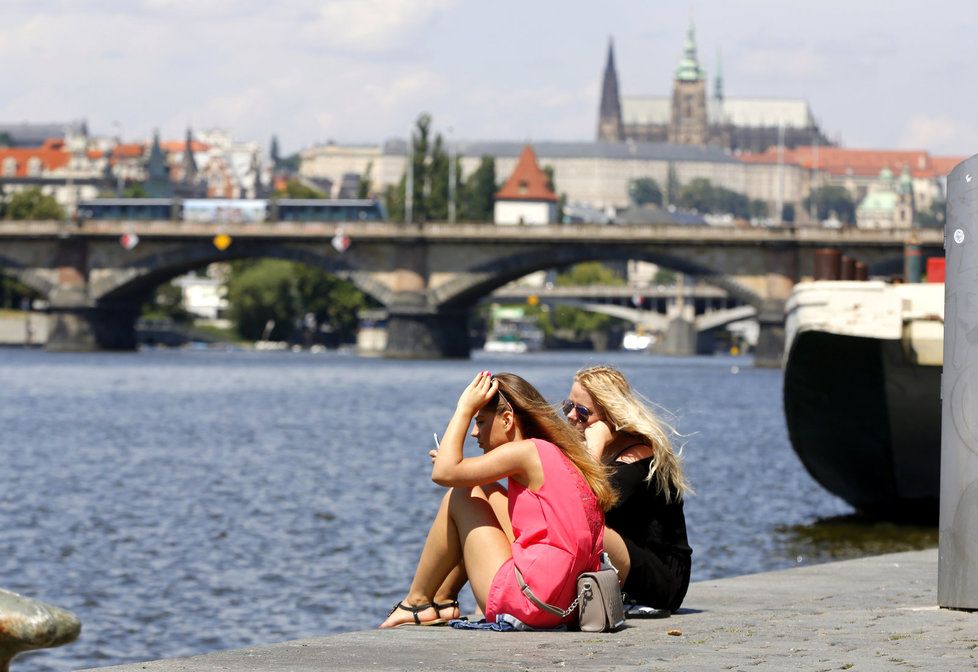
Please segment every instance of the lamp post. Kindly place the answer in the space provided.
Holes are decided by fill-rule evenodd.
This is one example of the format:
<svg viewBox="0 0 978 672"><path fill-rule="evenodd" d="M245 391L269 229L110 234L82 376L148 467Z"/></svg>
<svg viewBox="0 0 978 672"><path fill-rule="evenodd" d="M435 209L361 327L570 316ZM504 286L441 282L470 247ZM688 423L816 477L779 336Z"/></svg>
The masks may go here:
<svg viewBox="0 0 978 672"><path fill-rule="evenodd" d="M121 163L122 159L121 153L117 158L115 167L117 195L121 197L124 189L124 177L122 171L123 167ZM123 144L124 128L122 123L118 121L113 121L112 126L118 128L118 134L116 148L118 148Z"/></svg>
<svg viewBox="0 0 978 672"><path fill-rule="evenodd" d="M405 209L405 224L411 223L413 218L413 193L414 183L413 140L413 127L409 127L408 139L406 149Z"/></svg>
<svg viewBox="0 0 978 672"><path fill-rule="evenodd" d="M448 194L448 219L449 223L454 223L456 219L456 206L455 202L456 194L456 156L453 133L453 129L450 125L448 128L449 141Z"/></svg>

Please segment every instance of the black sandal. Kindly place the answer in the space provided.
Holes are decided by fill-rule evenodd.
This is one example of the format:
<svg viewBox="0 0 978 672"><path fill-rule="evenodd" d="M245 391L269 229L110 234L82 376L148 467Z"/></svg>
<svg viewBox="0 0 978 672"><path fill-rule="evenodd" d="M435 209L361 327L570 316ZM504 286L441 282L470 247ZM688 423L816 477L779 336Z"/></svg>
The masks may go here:
<svg viewBox="0 0 978 672"><path fill-rule="evenodd" d="M435 608L437 613L438 607L434 604L424 604L416 606L405 605L401 602L397 602L388 613L388 616L392 615L396 610L401 609L412 614L415 623L405 622L392 627L413 626L424 626L442 625L447 622L439 616L431 621L421 622L418 614L430 608Z"/></svg>
<svg viewBox="0 0 978 672"><path fill-rule="evenodd" d="M441 603L436 602L432 601L431 605L438 613L440 619L440 610L447 608L455 608L459 609L459 613L461 617L461 612L459 603L457 599L454 599L449 602Z"/></svg>

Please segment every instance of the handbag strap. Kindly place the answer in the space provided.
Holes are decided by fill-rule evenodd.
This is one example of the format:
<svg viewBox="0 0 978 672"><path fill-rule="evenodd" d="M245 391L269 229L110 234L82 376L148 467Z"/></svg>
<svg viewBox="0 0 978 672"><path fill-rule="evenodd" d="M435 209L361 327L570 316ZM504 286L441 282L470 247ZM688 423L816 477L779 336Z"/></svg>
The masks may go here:
<svg viewBox="0 0 978 672"><path fill-rule="evenodd" d="M562 610L541 600L535 596L525 581L520 571L514 564L514 569L518 584L523 594L538 607L548 612L561 618L565 618L574 612L581 596L577 596L571 604L566 610Z"/></svg>

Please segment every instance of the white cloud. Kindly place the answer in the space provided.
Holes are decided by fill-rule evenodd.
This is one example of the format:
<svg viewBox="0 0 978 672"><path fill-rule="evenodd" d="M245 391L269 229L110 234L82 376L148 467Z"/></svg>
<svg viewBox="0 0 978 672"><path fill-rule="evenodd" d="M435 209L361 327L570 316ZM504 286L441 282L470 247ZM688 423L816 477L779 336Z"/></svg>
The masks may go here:
<svg viewBox="0 0 978 672"><path fill-rule="evenodd" d="M978 125L943 115L931 115L917 114L912 116L902 129L898 144L902 148L925 149L938 154L970 156L978 151Z"/></svg>
<svg viewBox="0 0 978 672"><path fill-rule="evenodd" d="M323 46L331 49L338 48L361 51L391 50L414 44L422 44L433 36L417 33L418 29L424 26L439 13L453 7L456 0L333 0L322 3L318 13L318 20L303 29L305 36L320 39Z"/></svg>
<svg viewBox="0 0 978 672"><path fill-rule="evenodd" d="M761 49L751 50L741 56L736 60L735 69L746 75L762 77L819 77L825 75L828 69L826 57L811 47L797 47L799 48L767 49Z"/></svg>

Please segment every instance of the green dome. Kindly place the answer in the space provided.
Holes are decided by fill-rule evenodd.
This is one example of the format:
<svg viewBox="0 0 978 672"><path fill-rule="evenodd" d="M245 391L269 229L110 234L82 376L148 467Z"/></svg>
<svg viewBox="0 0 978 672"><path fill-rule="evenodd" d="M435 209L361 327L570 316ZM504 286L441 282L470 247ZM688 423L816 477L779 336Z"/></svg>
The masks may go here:
<svg viewBox="0 0 978 672"><path fill-rule="evenodd" d="M897 207L899 198L897 194L890 190L880 190L869 193L857 207L857 212L874 211L894 211Z"/></svg>
<svg viewBox="0 0 978 672"><path fill-rule="evenodd" d="M676 79L682 81L697 81L705 79L705 72L701 67L698 61L695 39L695 29L691 20L687 32L687 36L684 49L684 56L676 70Z"/></svg>

